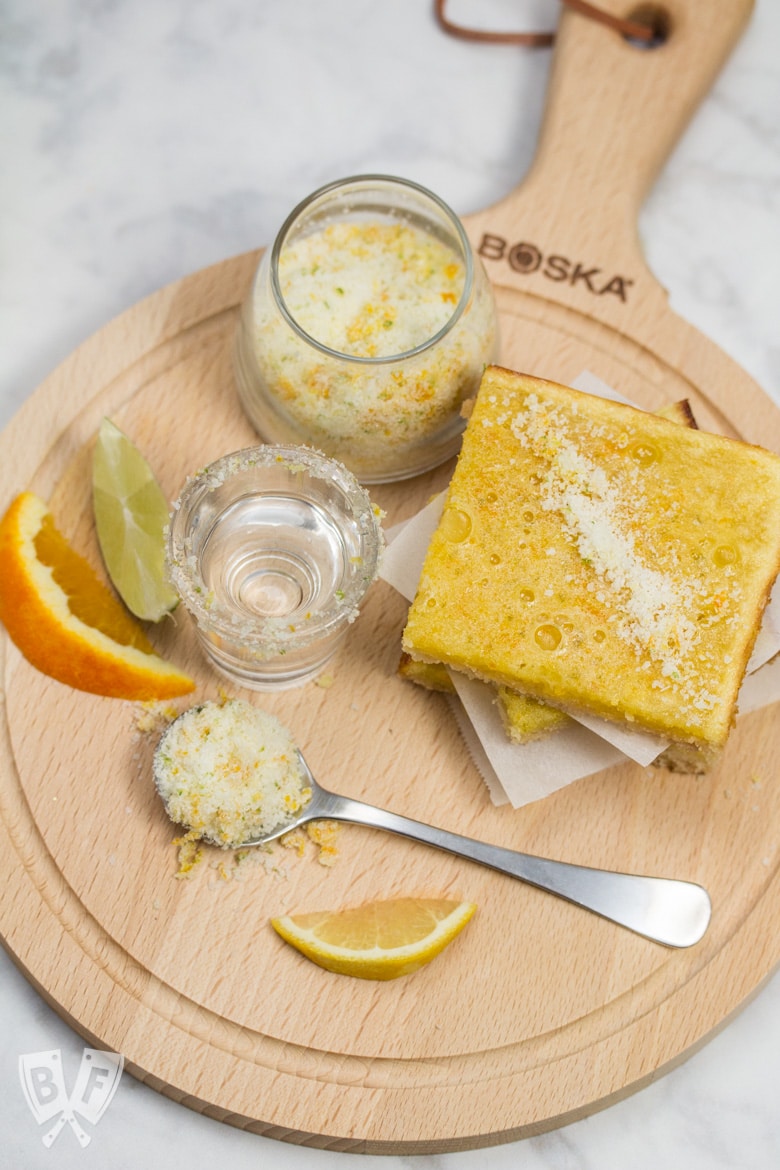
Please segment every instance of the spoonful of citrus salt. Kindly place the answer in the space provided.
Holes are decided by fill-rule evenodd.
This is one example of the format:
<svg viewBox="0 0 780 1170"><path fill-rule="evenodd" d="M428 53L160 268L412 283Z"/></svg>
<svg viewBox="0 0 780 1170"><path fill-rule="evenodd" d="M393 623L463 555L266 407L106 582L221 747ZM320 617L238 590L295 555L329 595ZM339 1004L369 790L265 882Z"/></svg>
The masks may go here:
<svg viewBox="0 0 780 1170"><path fill-rule="evenodd" d="M671 947L687 947L699 941L708 927L712 908L706 889L688 881L618 873L542 858L477 841L321 789L286 729L271 715L240 699L194 707L177 718L162 736L154 758L154 780L171 819L212 843L228 849L266 844L311 821L325 819L354 823L385 830L463 857L547 891L655 941Z"/></svg>
<svg viewBox="0 0 780 1170"><path fill-rule="evenodd" d="M207 842L228 849L269 841L296 826L296 815L309 803L312 793L303 763L289 732L274 716L242 700L229 700L222 703L210 702L188 709L168 726L156 749L153 765L154 782L172 820Z"/></svg>

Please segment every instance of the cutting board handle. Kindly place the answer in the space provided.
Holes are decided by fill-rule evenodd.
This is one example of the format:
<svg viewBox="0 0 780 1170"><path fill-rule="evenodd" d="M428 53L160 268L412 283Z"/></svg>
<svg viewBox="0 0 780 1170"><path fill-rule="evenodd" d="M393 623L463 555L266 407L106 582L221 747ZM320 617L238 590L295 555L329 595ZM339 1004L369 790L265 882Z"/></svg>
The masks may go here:
<svg viewBox="0 0 780 1170"><path fill-rule="evenodd" d="M634 16L643 9L664 10L669 29L667 39L656 48L644 48L623 38L620 34L568 8L562 11L537 152L525 182L487 212L471 218L508 239L533 239L584 255L594 248L604 264L626 264L642 262L635 229L641 204L659 169L712 84L749 18L754 0L669 0L627 8L620 0L603 0L602 7L621 16ZM538 238L539 230L547 231L547 240Z"/></svg>

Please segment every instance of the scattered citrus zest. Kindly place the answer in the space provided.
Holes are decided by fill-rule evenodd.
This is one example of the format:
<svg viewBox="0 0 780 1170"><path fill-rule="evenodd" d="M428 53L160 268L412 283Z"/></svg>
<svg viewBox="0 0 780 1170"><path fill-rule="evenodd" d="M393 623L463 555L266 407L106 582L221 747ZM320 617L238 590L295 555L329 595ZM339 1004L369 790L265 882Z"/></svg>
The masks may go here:
<svg viewBox="0 0 780 1170"><path fill-rule="evenodd" d="M40 671L74 688L101 695L136 700L167 699L193 691L194 680L155 653L143 630L101 581L87 561L72 549L57 528L45 502L31 492L23 492L14 500L0 522L0 620L23 655Z"/></svg>
<svg viewBox="0 0 780 1170"><path fill-rule="evenodd" d="M388 980L411 973L429 962L447 946L463 928L477 909L474 903L442 899L401 899L373 902L353 909L283 916L271 920L272 926L283 939L316 964L333 972L371 980Z"/></svg>
<svg viewBox="0 0 780 1170"><path fill-rule="evenodd" d="M167 501L147 461L132 441L107 417L100 426L93 458L93 504L98 539L106 569L113 584L131 612L143 620L158 621L178 604L178 597L166 578L164 531L170 517Z"/></svg>

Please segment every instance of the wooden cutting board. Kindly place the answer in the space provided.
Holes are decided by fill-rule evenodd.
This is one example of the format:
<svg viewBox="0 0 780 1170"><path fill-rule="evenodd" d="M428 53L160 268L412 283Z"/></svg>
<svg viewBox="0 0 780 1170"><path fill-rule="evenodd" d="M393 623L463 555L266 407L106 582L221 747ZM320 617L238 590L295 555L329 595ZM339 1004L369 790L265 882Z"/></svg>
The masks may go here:
<svg viewBox="0 0 780 1170"><path fill-rule="evenodd" d="M387 585L378 582L333 669L333 683L256 697L291 727L318 777L334 789L476 837L585 864L699 880L711 890L715 915L703 941L689 951L673 952L510 879L406 841L348 825L341 830L338 864L325 870L312 845L301 858L279 848L235 872L230 857L212 852L188 880L177 880L173 833L152 790L149 764L155 741L134 704L79 694L34 672L3 635L0 788L0 932L11 955L48 1002L90 1042L122 1053L135 1076L195 1109L258 1133L330 1149L398 1153L454 1150L534 1134L585 1115L639 1088L704 1043L763 984L780 958L780 791L774 781L780 738L776 708L743 717L716 772L704 778L675 776L624 764L519 811L494 807L462 744L445 700L404 683L395 674L406 605ZM780 413L738 366L668 310L665 294L647 270L635 237L643 192L736 39L750 7L746 0L666 0L673 33L663 48L644 52L571 12L563 17L537 162L522 188L466 224L497 288L505 365L566 382L586 368L649 409L689 396L702 424L780 449ZM0 504L27 486L49 499L61 528L98 565L91 514L88 460L99 420L109 413L146 452L171 498L189 472L222 453L256 441L233 392L231 349L238 309L258 261L254 252L195 274L138 304L87 341L40 387L0 437ZM480 906L466 932L427 969L389 984L356 981L323 972L286 947L268 925L269 917L289 910L329 908L403 894L463 896ZM199 698L217 696L221 684L203 663L184 615L152 634L161 651L197 675ZM452 470L445 468L415 481L372 490L391 523L413 514Z"/></svg>

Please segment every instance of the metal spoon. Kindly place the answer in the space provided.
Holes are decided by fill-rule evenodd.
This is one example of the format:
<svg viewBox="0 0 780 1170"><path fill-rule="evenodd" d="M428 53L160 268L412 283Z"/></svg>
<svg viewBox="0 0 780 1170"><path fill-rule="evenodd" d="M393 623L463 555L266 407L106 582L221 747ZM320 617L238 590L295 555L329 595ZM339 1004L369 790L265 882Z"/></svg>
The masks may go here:
<svg viewBox="0 0 780 1170"><path fill-rule="evenodd" d="M707 929L711 915L711 903L707 891L699 885L687 881L634 875L596 869L538 857L481 842L404 817L356 800L329 792L318 785L302 755L298 754L306 781L311 788L313 796L302 812L264 836L244 843L249 846L265 844L313 820L327 819L364 825L388 831L466 858L521 880L578 905L650 939L671 947L688 947L699 941Z"/></svg>

